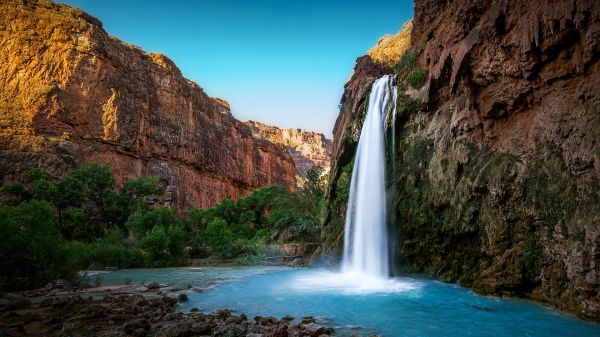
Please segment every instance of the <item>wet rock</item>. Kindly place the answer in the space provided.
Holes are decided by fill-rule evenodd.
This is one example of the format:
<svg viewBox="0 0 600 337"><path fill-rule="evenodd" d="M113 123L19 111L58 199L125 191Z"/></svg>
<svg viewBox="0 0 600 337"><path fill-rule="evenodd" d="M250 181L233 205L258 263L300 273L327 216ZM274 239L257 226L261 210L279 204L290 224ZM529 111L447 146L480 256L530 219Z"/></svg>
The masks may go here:
<svg viewBox="0 0 600 337"><path fill-rule="evenodd" d="M141 318L139 319L135 319L131 321L124 323L123 327L122 327L124 331L128 334L132 334L135 330L142 329L146 330L150 329L150 324L147 319Z"/></svg>
<svg viewBox="0 0 600 337"><path fill-rule="evenodd" d="M211 332L211 328L209 323L203 322L197 322L199 323L194 323L191 328L191 331L196 334L210 334Z"/></svg>
<svg viewBox="0 0 600 337"><path fill-rule="evenodd" d="M243 321L242 318L235 316L230 316L232 317L228 317L225 321L226 324L237 324L242 322Z"/></svg>
<svg viewBox="0 0 600 337"><path fill-rule="evenodd" d="M264 337L288 337L289 335L288 328L287 324L278 324L278 325L270 327L267 332L264 333Z"/></svg>
<svg viewBox="0 0 600 337"><path fill-rule="evenodd" d="M172 328L172 329L168 334L169 337L187 337L191 335L192 329L192 325L187 323L182 323L184 324L179 324Z"/></svg>
<svg viewBox="0 0 600 337"><path fill-rule="evenodd" d="M300 258L295 258L290 264L289 262L289 266L294 267L300 267L304 266L304 260Z"/></svg>
<svg viewBox="0 0 600 337"><path fill-rule="evenodd" d="M145 292L149 290L147 287L143 286L141 287L139 287L134 290L137 292Z"/></svg>
<svg viewBox="0 0 600 337"><path fill-rule="evenodd" d="M152 282L148 284L147 283L146 288L148 288L150 290L155 290L160 288L160 284L156 282Z"/></svg>
<svg viewBox="0 0 600 337"><path fill-rule="evenodd" d="M45 298L40 302L40 306L43 307L47 307L52 306L53 302L54 304L54 299L52 298Z"/></svg>
<svg viewBox="0 0 600 337"><path fill-rule="evenodd" d="M310 316L305 316L307 317L303 317L301 323L304 324L315 323L316 321L314 317Z"/></svg>
<svg viewBox="0 0 600 337"><path fill-rule="evenodd" d="M173 298L167 296L163 296L161 299L161 300L166 306L170 307L174 306L177 302L177 300Z"/></svg>
<svg viewBox="0 0 600 337"><path fill-rule="evenodd" d="M187 294L183 293L181 293L180 295L179 293L177 300L180 302L184 302L188 301L188 297Z"/></svg>
<svg viewBox="0 0 600 337"><path fill-rule="evenodd" d="M216 311L216 316L220 319L224 320L231 316L231 312L227 309L221 309Z"/></svg>
<svg viewBox="0 0 600 337"><path fill-rule="evenodd" d="M126 303L131 306L144 306L148 304L148 303L145 298L141 295L137 294L135 294L130 296L126 299Z"/></svg>
<svg viewBox="0 0 600 337"><path fill-rule="evenodd" d="M195 307L193 308L192 309L191 307L190 312L199 312L199 309Z"/></svg>
<svg viewBox="0 0 600 337"><path fill-rule="evenodd" d="M8 311L12 310L16 310L28 308L30 305L31 307L31 301L19 295L13 294L8 294L6 297L7 302L3 305L2 310Z"/></svg>
<svg viewBox="0 0 600 337"><path fill-rule="evenodd" d="M53 282L53 289L65 289L69 287L69 283L67 280L63 279L58 279Z"/></svg>
<svg viewBox="0 0 600 337"><path fill-rule="evenodd" d="M132 332L132 336L137 337L143 337L147 336L148 332L143 328L138 328Z"/></svg>
<svg viewBox="0 0 600 337"><path fill-rule="evenodd" d="M310 336L314 336L316 337L326 332L326 329L322 326L318 324L314 323L308 323L310 324L306 324L302 325L302 326Z"/></svg>

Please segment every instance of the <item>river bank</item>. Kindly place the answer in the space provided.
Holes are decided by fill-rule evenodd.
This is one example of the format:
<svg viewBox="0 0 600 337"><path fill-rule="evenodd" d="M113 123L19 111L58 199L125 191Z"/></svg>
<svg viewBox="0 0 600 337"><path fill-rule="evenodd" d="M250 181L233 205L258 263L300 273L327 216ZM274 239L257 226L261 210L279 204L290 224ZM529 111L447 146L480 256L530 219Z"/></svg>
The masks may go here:
<svg viewBox="0 0 600 337"><path fill-rule="evenodd" d="M28 292L4 294L0 299L0 336L134 336L138 337L151 336L181 337L186 336L243 336L247 337L328 336L334 333L333 329L315 323L314 319L307 317L298 320L288 316L280 319L273 317L259 317L249 318L243 314L235 314L229 309L220 309L208 314L199 312L198 308L193 308L188 312L177 312L178 302L187 302L188 292L200 292L204 290L190 286L183 289L163 285L153 282L144 286L116 285L77 290L58 287L54 289L50 287Z"/></svg>

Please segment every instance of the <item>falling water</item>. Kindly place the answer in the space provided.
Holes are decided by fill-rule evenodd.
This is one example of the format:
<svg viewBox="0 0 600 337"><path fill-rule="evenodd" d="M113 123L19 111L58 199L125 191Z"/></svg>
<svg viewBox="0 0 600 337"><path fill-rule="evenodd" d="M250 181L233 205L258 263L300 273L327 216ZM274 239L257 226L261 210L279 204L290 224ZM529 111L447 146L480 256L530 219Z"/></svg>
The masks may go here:
<svg viewBox="0 0 600 337"><path fill-rule="evenodd" d="M386 215L385 165L384 124L387 101L395 98L391 84L391 76L385 75L373 84L370 96L368 109L362 129L359 141L353 170L348 204L345 223L345 231L344 254L342 268L342 272L381 278L389 277L388 245Z"/></svg>

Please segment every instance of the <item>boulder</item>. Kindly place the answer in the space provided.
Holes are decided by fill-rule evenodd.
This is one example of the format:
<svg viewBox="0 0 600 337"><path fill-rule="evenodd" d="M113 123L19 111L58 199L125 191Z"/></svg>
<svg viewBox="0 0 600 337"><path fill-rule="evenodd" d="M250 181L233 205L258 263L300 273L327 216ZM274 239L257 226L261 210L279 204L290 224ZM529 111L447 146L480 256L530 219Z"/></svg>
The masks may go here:
<svg viewBox="0 0 600 337"><path fill-rule="evenodd" d="M177 298L178 301L180 302L184 302L188 301L188 297L187 294L183 293L180 293Z"/></svg>
<svg viewBox="0 0 600 337"><path fill-rule="evenodd" d="M325 333L326 331L325 327L315 323L311 323L307 324L304 324L303 327L310 336L314 336L317 337Z"/></svg>
<svg viewBox="0 0 600 337"><path fill-rule="evenodd" d="M19 295L13 294L9 294L5 297L8 301L4 305L3 310L7 311L14 310L24 309L29 307L30 305L31 307L31 302L27 299Z"/></svg>
<svg viewBox="0 0 600 337"><path fill-rule="evenodd" d="M131 334L135 331L139 329L148 330L150 329L150 324L147 319L143 318L139 318L127 322L123 324L123 329L127 334Z"/></svg>
<svg viewBox="0 0 600 337"><path fill-rule="evenodd" d="M156 282L152 282L148 284L147 283L146 288L147 288L151 290L159 289L160 288L160 284Z"/></svg>
<svg viewBox="0 0 600 337"><path fill-rule="evenodd" d="M199 323L194 323L191 328L191 331L195 334L203 335L207 335L211 334L211 328L209 323L203 322L197 322Z"/></svg>
<svg viewBox="0 0 600 337"><path fill-rule="evenodd" d="M174 306L177 302L177 300L173 298L167 296L163 296L161 299L164 304L170 307Z"/></svg>

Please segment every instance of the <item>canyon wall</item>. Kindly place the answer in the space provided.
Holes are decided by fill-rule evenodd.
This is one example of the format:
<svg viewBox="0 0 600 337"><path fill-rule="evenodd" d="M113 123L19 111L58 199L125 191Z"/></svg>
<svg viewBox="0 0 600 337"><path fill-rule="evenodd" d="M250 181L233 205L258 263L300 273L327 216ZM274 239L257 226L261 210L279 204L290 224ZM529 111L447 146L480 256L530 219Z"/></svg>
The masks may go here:
<svg viewBox="0 0 600 337"><path fill-rule="evenodd" d="M228 196L236 198L260 187L275 184L294 190L295 186L295 167L289 153L282 147L254 137L248 126L232 117L227 102L207 96L198 85L184 78L173 62L163 55L148 53L108 35L98 20L77 9L47 1L0 1L0 181L10 181L27 169L38 165L57 177L71 168L94 161L111 163L118 184L129 178L154 175L159 177L167 190L166 202L183 206L211 206Z"/></svg>
<svg viewBox="0 0 600 337"><path fill-rule="evenodd" d="M297 171L297 177L304 177L308 169L315 165L328 169L330 165L332 146L332 141L328 139L321 133L292 128L280 128L253 121L247 121L246 123L252 131L255 137L266 140L285 147L290 153L294 161Z"/></svg>
<svg viewBox="0 0 600 337"><path fill-rule="evenodd" d="M346 85L342 101L343 107L335 126L332 165L328 195L330 207L323 234L326 243L318 252L322 256L339 257L343 239L343 222L352 162L366 108L366 102L372 81L384 74L398 73L399 92L396 148L389 151L388 157L395 157L396 166L389 169L390 229L398 243L394 250L396 273L425 273L467 286L486 294L521 296L548 303L592 320L600 320L600 8L594 0L528 1L452 1L416 0L410 46L405 53L385 59L376 59L367 55L358 59L353 76Z"/></svg>

